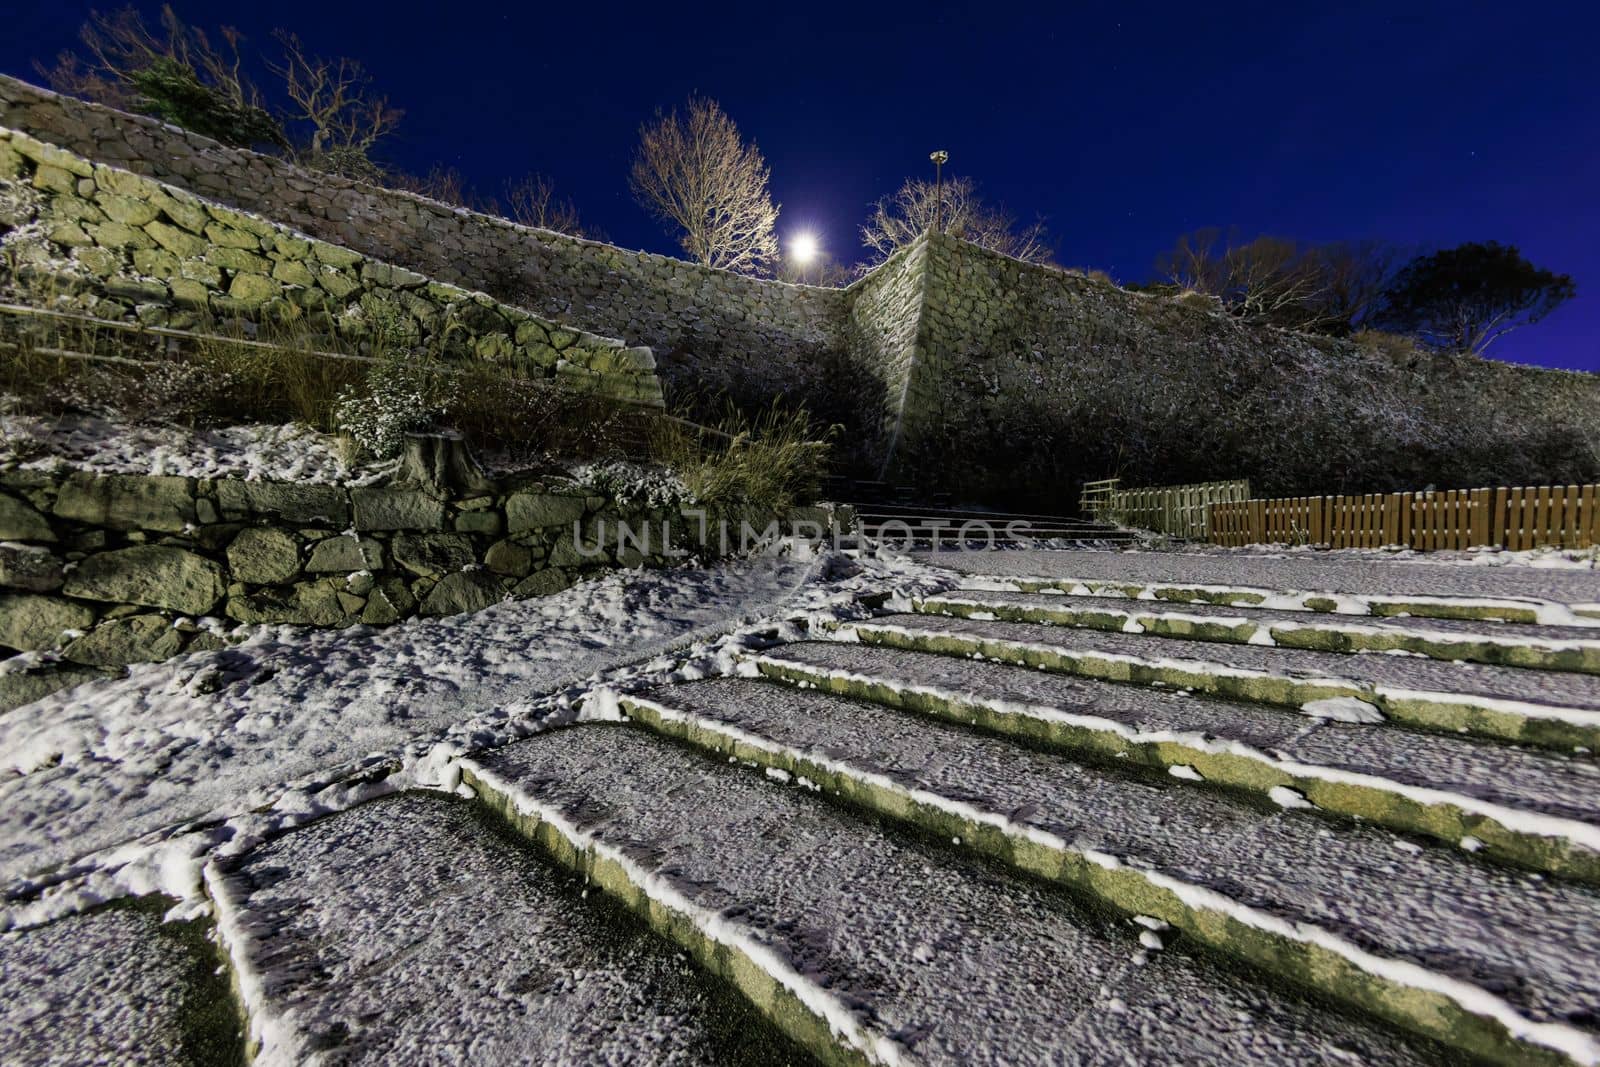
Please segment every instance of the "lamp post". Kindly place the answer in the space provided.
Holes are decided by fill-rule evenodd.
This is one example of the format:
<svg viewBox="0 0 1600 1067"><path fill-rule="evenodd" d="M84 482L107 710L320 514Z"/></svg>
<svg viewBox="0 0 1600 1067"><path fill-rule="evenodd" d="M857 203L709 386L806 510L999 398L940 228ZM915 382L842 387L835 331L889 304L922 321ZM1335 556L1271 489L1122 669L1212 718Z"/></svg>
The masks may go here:
<svg viewBox="0 0 1600 1067"><path fill-rule="evenodd" d="M935 163L936 171L936 197L934 211L933 229L937 232L942 232L941 220L942 212L942 165L948 161L949 153L944 150L936 150L930 154L930 160Z"/></svg>

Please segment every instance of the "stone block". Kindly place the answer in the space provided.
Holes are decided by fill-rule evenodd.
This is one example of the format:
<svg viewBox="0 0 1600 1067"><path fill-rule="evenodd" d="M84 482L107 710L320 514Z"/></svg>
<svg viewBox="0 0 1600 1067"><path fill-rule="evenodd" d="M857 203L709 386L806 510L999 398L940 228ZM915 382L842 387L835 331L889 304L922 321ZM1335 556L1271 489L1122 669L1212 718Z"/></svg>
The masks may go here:
<svg viewBox="0 0 1600 1067"><path fill-rule="evenodd" d="M473 570L453 573L446 576L430 590L421 607L421 614L432 616L442 616L482 610L504 599L504 591L496 578L483 570Z"/></svg>
<svg viewBox="0 0 1600 1067"><path fill-rule="evenodd" d="M143 545L95 554L85 559L67 577L62 590L66 595L90 600L162 608L197 616L207 614L223 596L225 589L222 569L217 563L181 548L161 545Z"/></svg>
<svg viewBox="0 0 1600 1067"><path fill-rule="evenodd" d="M0 541L0 587L36 592L50 592L60 588L64 579L63 562L46 548Z"/></svg>
<svg viewBox="0 0 1600 1067"><path fill-rule="evenodd" d="M57 539L48 521L39 511L26 501L5 493L0 493L0 541L32 541L53 542Z"/></svg>
<svg viewBox="0 0 1600 1067"><path fill-rule="evenodd" d="M514 493L506 501L506 513L509 533L517 533L535 529L569 525L582 518L584 511L584 499L578 497L539 493Z"/></svg>
<svg viewBox="0 0 1600 1067"><path fill-rule="evenodd" d="M0 594L0 645L22 651L45 650L57 648L65 631L86 630L93 622L95 613L88 607L55 597L24 593L14 594Z"/></svg>
<svg viewBox="0 0 1600 1067"><path fill-rule="evenodd" d="M197 521L192 480L185 477L121 475L100 476L75 472L62 486L54 506L54 513L58 518L121 530L139 529L163 532L180 532Z"/></svg>
<svg viewBox="0 0 1600 1067"><path fill-rule="evenodd" d="M258 584L282 584L293 580L300 573L300 546L296 538L288 532L270 527L252 527L241 530L227 549L227 558L230 576L236 581Z"/></svg>
<svg viewBox="0 0 1600 1067"><path fill-rule="evenodd" d="M268 482L222 479L217 481L217 499L225 515L257 514L276 517L295 524L324 524L344 529L350 523L351 509L345 490L336 486L301 483Z"/></svg>
<svg viewBox="0 0 1600 1067"><path fill-rule="evenodd" d="M158 615L139 615L128 618L107 621L68 644L63 653L66 658L81 664L105 667L119 667L142 662L157 662L174 656L183 649L184 635L176 629L168 619Z"/></svg>
<svg viewBox="0 0 1600 1067"><path fill-rule="evenodd" d="M513 590L515 595L529 597L551 595L570 587L574 582L573 576L566 570L556 567L548 567L534 573L516 585Z"/></svg>
<svg viewBox="0 0 1600 1067"><path fill-rule="evenodd" d="M534 561L532 551L527 547L508 540L502 540L491 546L485 555L484 564L492 573L518 578L524 578L531 572Z"/></svg>
<svg viewBox="0 0 1600 1067"><path fill-rule="evenodd" d="M395 564L421 577L439 578L472 566L478 561L471 538L462 533L404 532L396 535L392 544L392 553Z"/></svg>
<svg viewBox="0 0 1600 1067"><path fill-rule="evenodd" d="M351 490L350 494L354 509L354 527L360 531L403 530L438 530L444 527L445 508L441 501L421 491L376 487L364 487Z"/></svg>
<svg viewBox="0 0 1600 1067"><path fill-rule="evenodd" d="M314 545L305 568L308 573L338 573L347 574L362 571L374 571L383 569L383 547L376 539L344 535L321 540Z"/></svg>

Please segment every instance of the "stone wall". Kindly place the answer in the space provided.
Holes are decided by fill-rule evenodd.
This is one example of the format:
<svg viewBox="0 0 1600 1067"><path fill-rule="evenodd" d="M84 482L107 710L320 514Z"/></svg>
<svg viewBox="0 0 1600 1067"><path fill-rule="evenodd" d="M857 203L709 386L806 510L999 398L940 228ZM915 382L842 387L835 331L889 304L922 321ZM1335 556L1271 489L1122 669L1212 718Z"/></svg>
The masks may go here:
<svg viewBox="0 0 1600 1067"><path fill-rule="evenodd" d="M857 388L862 407L849 424L861 427L864 438L863 456L880 465L868 468L878 473L883 461L895 453L901 429L901 421L914 366L922 356L919 347L919 329L923 318L926 289L927 241L918 240L851 288L851 306L845 343L855 363L870 370L871 383Z"/></svg>
<svg viewBox="0 0 1600 1067"><path fill-rule="evenodd" d="M304 233L434 278L467 287L566 325L653 348L668 387L684 400L725 392L746 402L788 393L817 397L830 395L847 352L842 340L849 302L844 291L757 280L672 259L526 227L403 192L304 170L275 158L226 146L161 123L62 96L0 75L0 125L18 129L88 158L147 174L169 184L292 226Z"/></svg>
<svg viewBox="0 0 1600 1067"><path fill-rule="evenodd" d="M111 668L224 646L223 633L235 623L288 623L332 627L388 624L413 615L440 616L481 609L506 598L550 594L601 568L667 564L670 552L720 552L715 536L702 550L700 521L671 509L620 508L605 498L557 483L527 479L502 483L468 497L404 486L343 487L321 484L15 470L0 472L0 658L15 652L58 652L31 676L0 661L0 710ZM617 522L653 531L649 544L617 540ZM662 523L670 523L670 542L661 535ZM796 515L826 522L828 515Z"/></svg>
<svg viewBox="0 0 1600 1067"><path fill-rule="evenodd" d="M519 376L547 378L577 389L658 406L663 402L651 351L564 327L468 291L214 203L134 173L91 161L22 133L0 127L0 269L12 285L65 291L76 308L103 319L188 328L219 320L304 323L312 335L360 349L381 333L388 345L420 348L450 359L480 359L507 367Z"/></svg>
<svg viewBox="0 0 1600 1067"><path fill-rule="evenodd" d="M1258 495L1591 482L1600 474L1600 376L1426 353L1404 344L1373 346L1245 324L1213 309L1130 291L1091 278L1025 264L943 236L931 244L917 347L892 473L900 478L1039 501L1054 492L1057 502L1071 506L1077 482L1118 472L1131 484L1193 482L1248 476Z"/></svg>

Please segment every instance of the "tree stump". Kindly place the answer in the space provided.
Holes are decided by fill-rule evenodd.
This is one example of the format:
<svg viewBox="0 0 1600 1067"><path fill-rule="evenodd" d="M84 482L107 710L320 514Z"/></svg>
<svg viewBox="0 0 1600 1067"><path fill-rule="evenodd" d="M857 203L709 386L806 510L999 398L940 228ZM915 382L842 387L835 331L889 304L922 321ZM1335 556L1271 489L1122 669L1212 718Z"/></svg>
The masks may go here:
<svg viewBox="0 0 1600 1067"><path fill-rule="evenodd" d="M495 488L476 460L466 442L459 433L408 433L394 478L395 482L423 486L436 490L445 495L462 496L491 492Z"/></svg>

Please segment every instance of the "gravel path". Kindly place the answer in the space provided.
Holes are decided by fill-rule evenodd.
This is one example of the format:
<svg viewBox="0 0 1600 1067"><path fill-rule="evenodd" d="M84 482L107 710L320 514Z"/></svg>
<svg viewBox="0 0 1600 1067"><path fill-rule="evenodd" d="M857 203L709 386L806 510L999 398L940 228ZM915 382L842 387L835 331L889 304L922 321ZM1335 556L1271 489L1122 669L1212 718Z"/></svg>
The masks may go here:
<svg viewBox="0 0 1600 1067"><path fill-rule="evenodd" d="M235 918L230 934L247 931L243 961L261 980L261 1000L252 1006L265 1041L260 1063L301 1063L318 1053L340 1063L771 1063L800 1055L797 1049L777 1039L750 1007L698 975L681 954L614 909L584 903L581 881L557 871L460 799L413 793L371 803L315 823L258 849L222 880L225 910Z"/></svg>
<svg viewBox="0 0 1600 1067"><path fill-rule="evenodd" d="M1570 818L1600 823L1600 763L1559 754L1408 729L1394 724L1362 725L1316 720L1281 708L1012 667L1006 665L921 652L835 642L805 642L769 651L765 657L828 671L843 671L884 680L899 687L920 686L984 700L1038 706L1104 718L1144 731L1194 732L1236 741L1304 763L1372 774L1409 785L1451 790L1493 803Z"/></svg>
<svg viewBox="0 0 1600 1067"><path fill-rule="evenodd" d="M1392 833L1190 786L1177 778L1098 769L911 714L769 682L719 679L647 694L660 703L745 730L800 752L842 762L857 776L884 775L907 789L925 790L1055 835L1078 849L1090 848L1212 890L1295 923L1313 923L1378 954L1397 956L1497 992L1523 1013L1545 1022L1577 1017L1600 1022L1600 983L1591 963L1600 951L1600 891L1510 872L1440 846L1420 847Z"/></svg>
<svg viewBox="0 0 1600 1067"><path fill-rule="evenodd" d="M620 849L673 892L750 932L843 1004L869 1029L900 1044L923 1063L1348 1062L1416 1063L1432 1054L1387 1032L1244 980L1178 948L1151 954L1140 948L1137 925L1079 907L1063 895L945 849L886 833L789 785L689 752L629 727L597 726L563 730L511 746L482 761L530 800L557 808L576 828Z"/></svg>
<svg viewBox="0 0 1600 1067"><path fill-rule="evenodd" d="M1191 583L1263 587L1278 590L1328 591L1355 594L1479 597L1531 597L1561 602L1600 602L1600 569L1560 568L1388 560L1381 557L1342 558L1328 553L1293 552L1276 555L1261 553L1064 550L1015 550L1011 551L918 553L919 558L963 573Z"/></svg>

